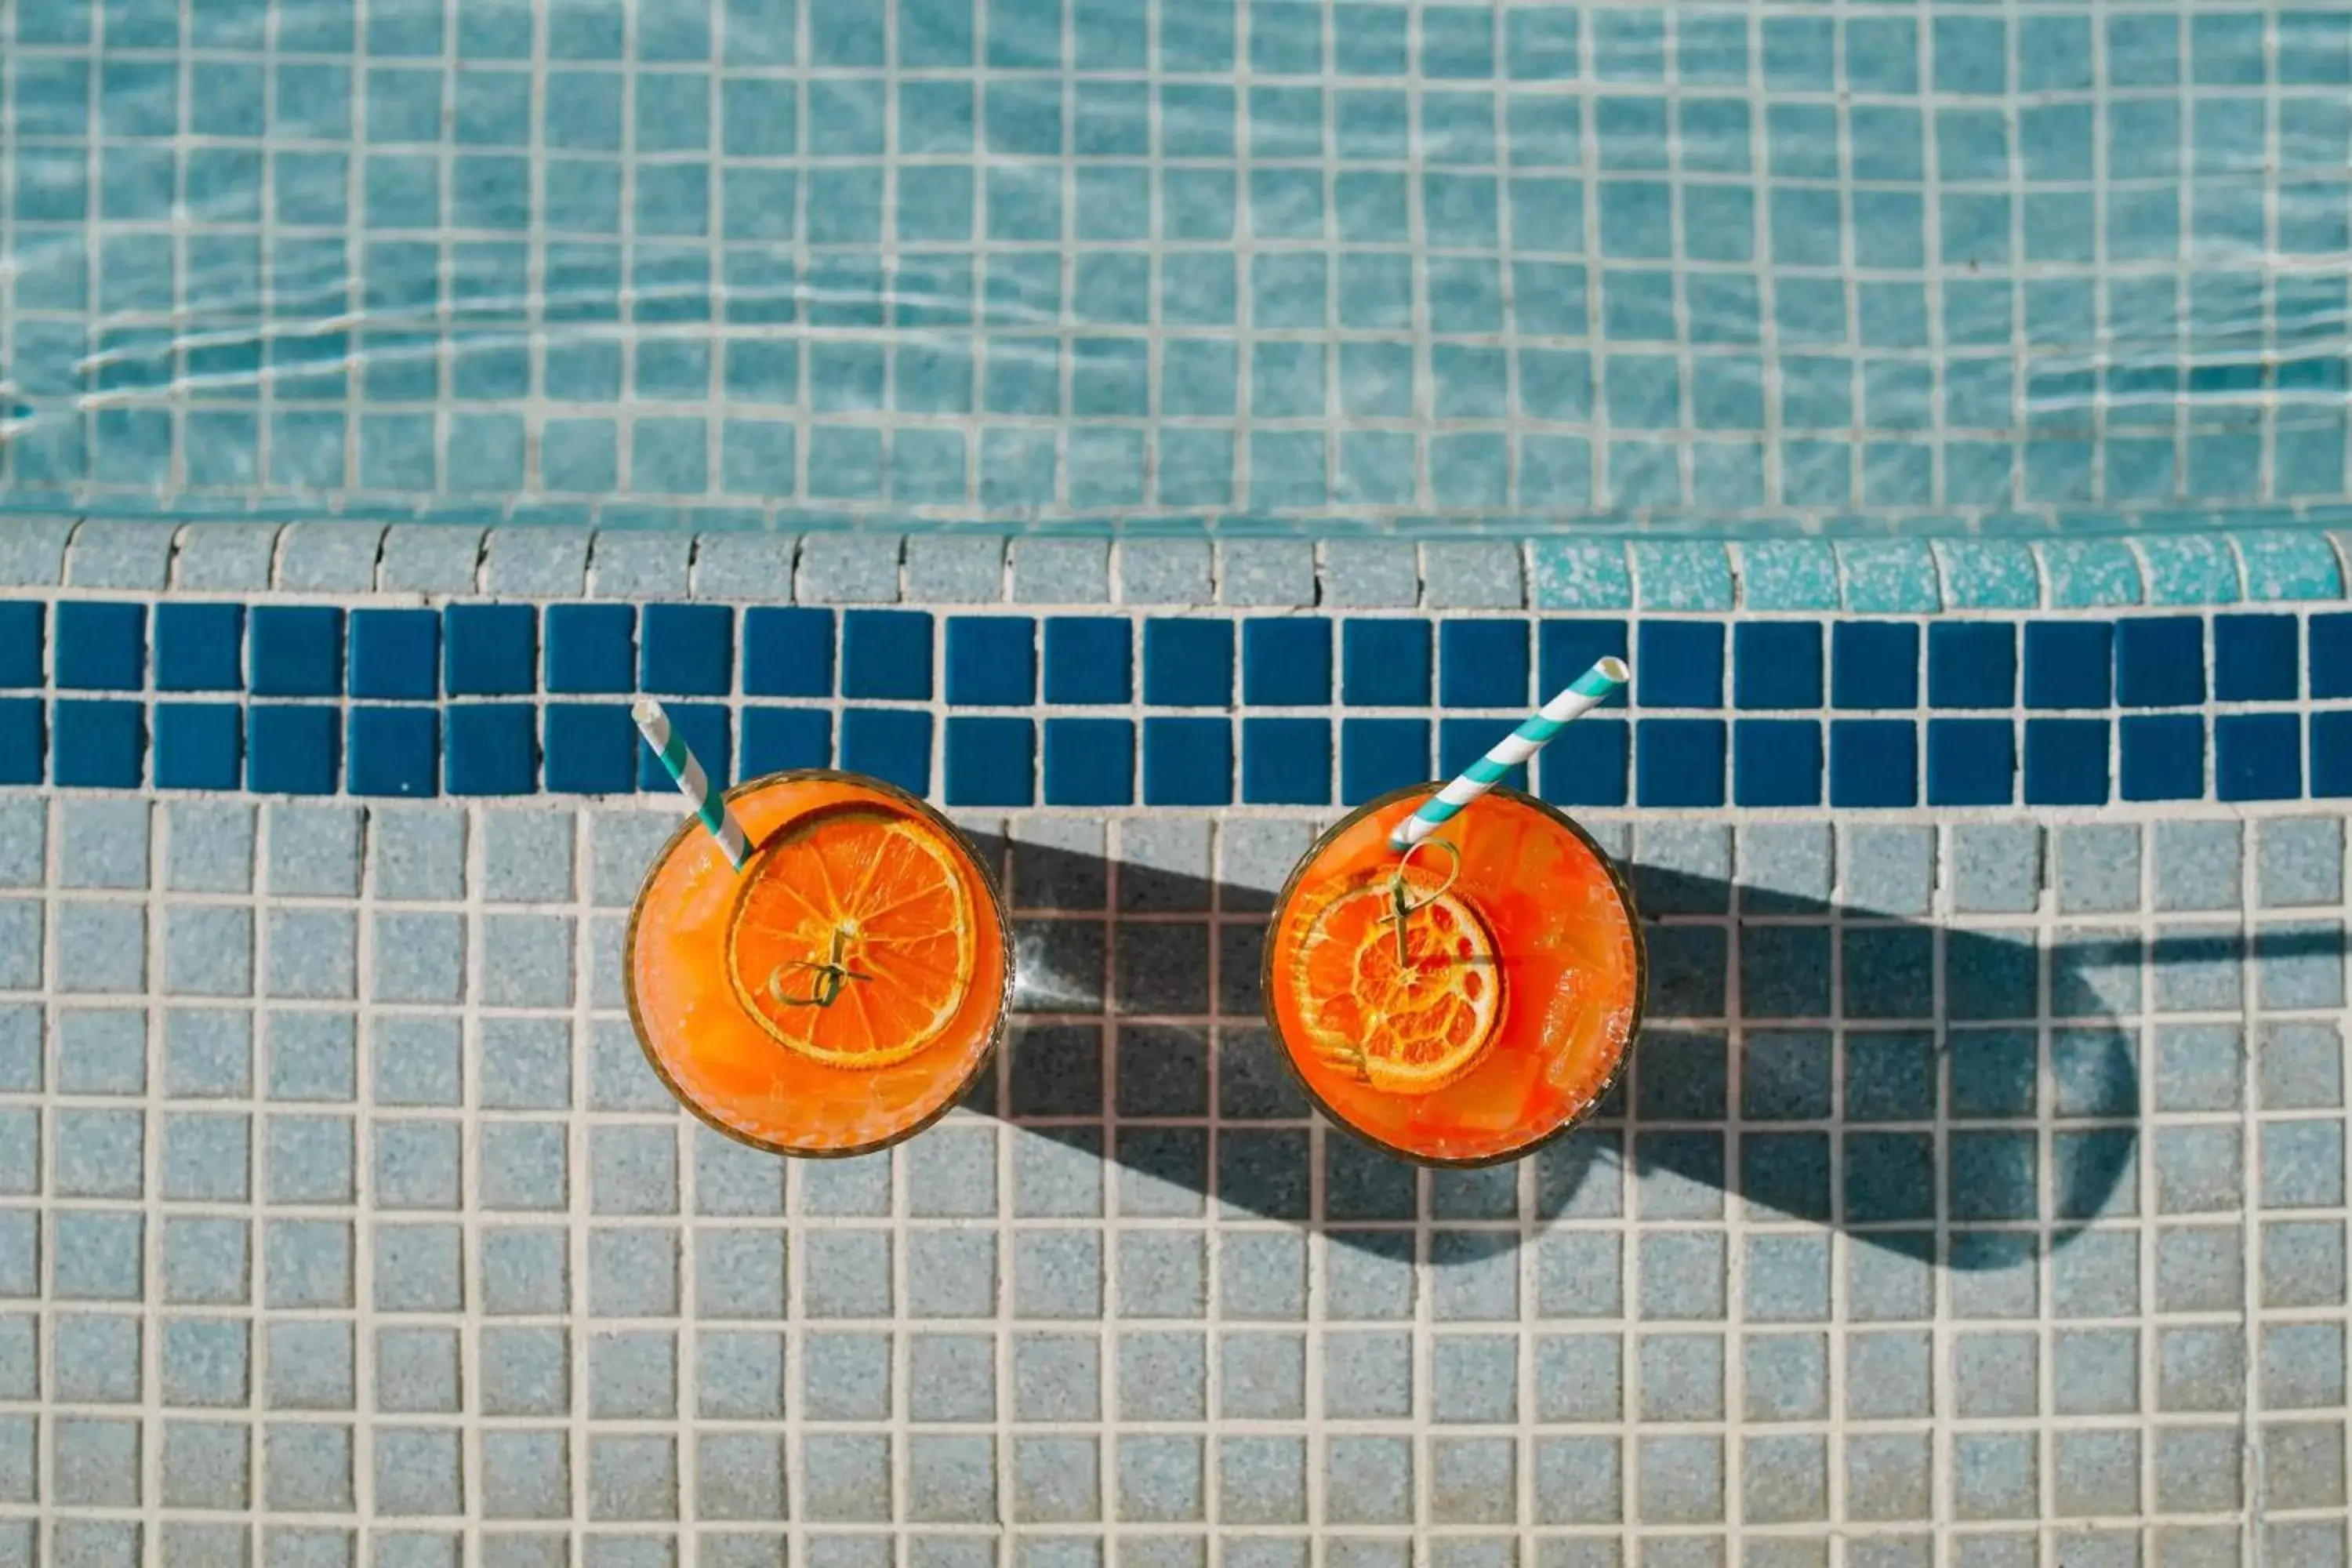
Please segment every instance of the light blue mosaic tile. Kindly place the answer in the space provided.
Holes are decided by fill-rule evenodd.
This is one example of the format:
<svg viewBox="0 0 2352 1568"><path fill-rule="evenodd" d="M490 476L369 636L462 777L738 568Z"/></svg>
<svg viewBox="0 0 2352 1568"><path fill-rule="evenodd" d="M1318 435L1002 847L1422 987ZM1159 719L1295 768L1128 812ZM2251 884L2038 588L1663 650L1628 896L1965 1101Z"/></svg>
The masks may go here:
<svg viewBox="0 0 2352 1568"><path fill-rule="evenodd" d="M1213 547L1209 540L1149 538L1120 541L1116 547L1119 601L1129 604L1205 605L1213 602Z"/></svg>
<svg viewBox="0 0 2352 1568"><path fill-rule="evenodd" d="M265 912L263 942L268 956L266 992L269 996L305 999L350 999L356 994L357 920L353 911L326 909L273 908Z"/></svg>
<svg viewBox="0 0 2352 1568"><path fill-rule="evenodd" d="M2238 561L2226 538L2207 534L2166 534L2143 537L2136 542L2147 568L2147 604L2202 605L2235 604L2241 596Z"/></svg>
<svg viewBox="0 0 2352 1568"><path fill-rule="evenodd" d="M252 890L257 810L250 804L234 800L180 799L164 805L165 848L163 885L173 891L241 893Z"/></svg>
<svg viewBox="0 0 2352 1568"><path fill-rule="evenodd" d="M1515 541L1480 540L1473 541L1432 541L1421 546L1424 601L1431 608L1471 608L1519 609L1527 604L1521 546Z"/></svg>
<svg viewBox="0 0 2352 1568"><path fill-rule="evenodd" d="M265 889L274 895L352 898L359 892L362 818L358 807L273 803L264 810L264 833L268 846Z"/></svg>
<svg viewBox="0 0 2352 1568"><path fill-rule="evenodd" d="M65 583L71 587L152 593L164 587L169 580L175 527L170 523L92 520L84 521L75 531L66 561Z"/></svg>
<svg viewBox="0 0 2352 1568"><path fill-rule="evenodd" d="M1590 542L1556 538L1538 538L1530 543L1532 603L1538 609L1593 609L1629 608L1633 604L1633 582L1624 544L1614 542Z"/></svg>
<svg viewBox="0 0 2352 1568"><path fill-rule="evenodd" d="M371 808L368 831L371 888L377 898L391 900L454 900L464 897L466 825L463 816L437 809L394 806Z"/></svg>
<svg viewBox="0 0 2352 1568"><path fill-rule="evenodd" d="M146 927L145 910L135 904L65 900L58 903L56 984L67 992L138 993L145 984Z"/></svg>
<svg viewBox="0 0 2352 1568"><path fill-rule="evenodd" d="M60 843L60 885L72 889L140 889L148 885L151 806L143 800L68 798L59 803Z"/></svg>
<svg viewBox="0 0 2352 1568"><path fill-rule="evenodd" d="M394 525L386 530L378 562L378 586L382 591L449 595L472 593L477 586L486 532L479 528L451 524Z"/></svg>
<svg viewBox="0 0 2352 1568"><path fill-rule="evenodd" d="M0 532L0 584L11 587L45 587L57 585L63 581L67 546L77 522L73 518L11 517Z"/></svg>
<svg viewBox="0 0 2352 1568"><path fill-rule="evenodd" d="M1011 595L1015 603L1055 605L1099 604L1110 599L1110 547L1107 539L1045 539L1031 535L1014 539L1010 547Z"/></svg>
<svg viewBox="0 0 2352 1568"><path fill-rule="evenodd" d="M595 598L639 600L687 597L692 539L687 535L605 530L596 533L592 543L589 570L590 595Z"/></svg>
<svg viewBox="0 0 2352 1568"><path fill-rule="evenodd" d="M1410 607L1419 602L1420 586L1417 551L1411 542L1399 539L1376 538L1328 540L1323 546L1322 582L1325 603L1349 607Z"/></svg>
<svg viewBox="0 0 2352 1568"><path fill-rule="evenodd" d="M1643 609L1697 610L1727 610L1733 607L1737 592L1729 554L1721 544L1694 541L1651 542L1636 540L1630 545L1633 577L1639 603Z"/></svg>
<svg viewBox="0 0 2352 1568"><path fill-rule="evenodd" d="M39 887L45 879L47 838L47 802L37 796L27 795L0 800L0 887Z"/></svg>
<svg viewBox="0 0 2352 1568"><path fill-rule="evenodd" d="M1298 607L1317 604L1318 591L1315 545L1311 541L1274 538L1233 538L1217 542L1218 597L1226 605L1239 606Z"/></svg>
<svg viewBox="0 0 2352 1568"><path fill-rule="evenodd" d="M64 1093L91 1095L139 1095L145 1090L149 1018L144 1009L63 1009L55 1016L56 1085ZM39 1077L39 1037L37 1015L32 1019L30 1039L15 1048L26 1058L11 1071L0 1068L0 1082Z"/></svg>
<svg viewBox="0 0 2352 1568"><path fill-rule="evenodd" d="M1933 543L1945 608L1958 609L2031 609L2042 603L2042 585L2031 546L2022 541L1995 539L1942 540Z"/></svg>
<svg viewBox="0 0 2352 1568"><path fill-rule="evenodd" d="M1842 602L1835 552L1827 542L1806 539L1769 539L1740 542L1738 546L1739 602L1748 609L1768 611L1836 610Z"/></svg>
<svg viewBox="0 0 2352 1568"><path fill-rule="evenodd" d="M701 534L695 540L691 575L692 596L706 600L751 600L772 604L787 602L793 597L794 569L800 542L793 535L740 532ZM895 539L875 542L895 547Z"/></svg>
<svg viewBox="0 0 2352 1568"><path fill-rule="evenodd" d="M373 592L383 530L379 527L339 521L295 523L287 528L278 539L275 586L282 592L309 594L362 594Z"/></svg>
<svg viewBox="0 0 2352 1568"><path fill-rule="evenodd" d="M903 544L903 577L906 598L912 604L997 603L1004 597L1006 542L1002 536L944 531L911 534Z"/></svg>
<svg viewBox="0 0 2352 1568"><path fill-rule="evenodd" d="M2236 822L2158 822L2147 829L2153 854L2153 906L2160 910L2234 910L2240 906L2242 830Z"/></svg>
<svg viewBox="0 0 2352 1568"><path fill-rule="evenodd" d="M894 603L899 596L902 542L895 535L814 531L800 542L795 595L802 602L820 604Z"/></svg>
<svg viewBox="0 0 2352 1568"><path fill-rule="evenodd" d="M32 900L0 900L0 989L30 990L39 987L43 969L42 944L45 924L43 905Z"/></svg>
<svg viewBox="0 0 2352 1568"><path fill-rule="evenodd" d="M2343 901L2345 842L2344 825L2339 817L2267 819L2255 826L2256 895L2258 905L2263 909L2339 904Z"/></svg>
<svg viewBox="0 0 2352 1568"><path fill-rule="evenodd" d="M581 596L585 589L590 535L583 530L546 527L493 527L484 538L481 586L492 595L567 598Z"/></svg>
<svg viewBox="0 0 2352 1568"><path fill-rule="evenodd" d="M1935 561L1925 542L1882 540L1840 540L1836 546L1846 608L1853 613L1874 615L1930 613L1942 606L1942 594Z"/></svg>
<svg viewBox="0 0 2352 1568"><path fill-rule="evenodd" d="M221 520L182 530L172 562L172 583L178 589L205 593L252 592L268 590L280 525L273 522L244 522Z"/></svg>
<svg viewBox="0 0 2352 1568"><path fill-rule="evenodd" d="M2137 605L2143 601L2142 575L2138 558L2129 545L2117 541L2095 539L2045 539L2033 543L2048 582L2048 602L2053 608L2086 608Z"/></svg>
<svg viewBox="0 0 2352 1568"><path fill-rule="evenodd" d="M2313 533L2280 531L2247 531L2230 535L2240 560L2247 600L2256 602L2311 600L2337 601L2345 597L2343 574L2337 555L2327 536Z"/></svg>

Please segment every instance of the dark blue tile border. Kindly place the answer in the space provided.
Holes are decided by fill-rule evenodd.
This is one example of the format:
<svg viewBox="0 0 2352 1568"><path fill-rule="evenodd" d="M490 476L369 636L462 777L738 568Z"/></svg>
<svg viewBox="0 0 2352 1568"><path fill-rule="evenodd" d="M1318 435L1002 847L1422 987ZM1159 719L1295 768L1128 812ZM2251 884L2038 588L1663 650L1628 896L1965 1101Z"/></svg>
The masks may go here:
<svg viewBox="0 0 2352 1568"><path fill-rule="evenodd" d="M2282 801L2352 794L2352 721L2326 704L2352 700L2352 612L2282 610L1953 619L1682 616L1086 613L654 604L459 602L435 609L73 596L0 600L0 783L415 797L615 793L666 784L635 740L626 704L639 691L660 697L713 774L731 778L828 763L874 773L955 805L1344 805L1461 767L1593 657L1631 647L1635 688L1562 736L1536 766L1535 787L1559 803L1681 809L2089 806L2115 801Z"/></svg>

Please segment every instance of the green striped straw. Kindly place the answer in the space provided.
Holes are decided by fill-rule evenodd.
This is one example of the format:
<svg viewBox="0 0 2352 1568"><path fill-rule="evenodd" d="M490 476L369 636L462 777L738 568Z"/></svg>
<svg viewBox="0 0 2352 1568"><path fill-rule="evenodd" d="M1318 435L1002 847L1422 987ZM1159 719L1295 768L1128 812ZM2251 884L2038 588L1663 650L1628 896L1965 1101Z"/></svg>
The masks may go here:
<svg viewBox="0 0 2352 1568"><path fill-rule="evenodd" d="M686 742L676 734L661 704L651 700L640 700L633 707L633 717L645 738L707 829L736 869L741 871L750 856L745 834Z"/></svg>
<svg viewBox="0 0 2352 1568"><path fill-rule="evenodd" d="M1623 660L1603 657L1394 829L1390 847L1400 853L1410 850L1501 780L1510 769L1526 762L1570 721L1601 703L1626 683L1631 673Z"/></svg>

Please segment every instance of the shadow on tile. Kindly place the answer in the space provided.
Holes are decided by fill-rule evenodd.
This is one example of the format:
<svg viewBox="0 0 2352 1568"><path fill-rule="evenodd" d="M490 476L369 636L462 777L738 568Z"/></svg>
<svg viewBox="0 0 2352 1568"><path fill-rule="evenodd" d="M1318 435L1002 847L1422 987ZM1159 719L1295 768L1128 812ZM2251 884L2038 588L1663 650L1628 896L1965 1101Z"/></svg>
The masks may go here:
<svg viewBox="0 0 2352 1568"><path fill-rule="evenodd" d="M1363 1252L1472 1266L1558 1226L1633 1216L1654 1241L1662 1226L1741 1220L1834 1226L1889 1258L1971 1272L2018 1270L2101 1221L2137 1213L2143 1014L2235 1007L2250 985L2270 1005L2298 1005L2297 988L2339 985L2345 939L2334 924L2144 939L2137 930L2074 930L2045 951L2031 927L1936 925L1648 866L1633 868L1650 953L1648 1016L1631 1070L1586 1125L1513 1164L1475 1171L1419 1171L1332 1129L1310 1137L1313 1115L1263 1023L1257 972L1271 889L1108 859L1097 853L983 838L1014 909L1018 1008L1003 1069L971 1103L1108 1170L1107 1204L1122 1215L1221 1214L1294 1222ZM2235 1039L2214 1043L2215 1071L2241 1072Z"/></svg>

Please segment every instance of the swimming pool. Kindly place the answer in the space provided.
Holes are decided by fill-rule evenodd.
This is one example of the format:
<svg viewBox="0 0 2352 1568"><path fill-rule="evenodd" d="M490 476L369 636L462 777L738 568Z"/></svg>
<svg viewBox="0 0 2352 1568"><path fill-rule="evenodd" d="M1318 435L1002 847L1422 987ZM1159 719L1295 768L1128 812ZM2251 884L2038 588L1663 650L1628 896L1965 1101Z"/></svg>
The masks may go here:
<svg viewBox="0 0 2352 1568"><path fill-rule="evenodd" d="M2136 531L2323 519L2345 499L2349 16L2326 7L1936 4L1687 5L1098 0L24 0L10 10L0 307L0 496L21 510L546 518L696 527L989 523L1342 530Z"/></svg>

